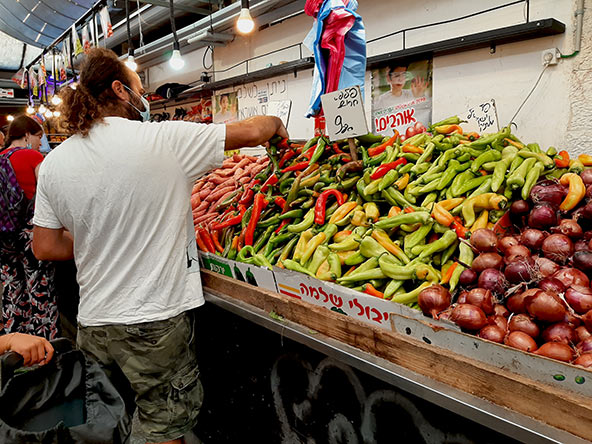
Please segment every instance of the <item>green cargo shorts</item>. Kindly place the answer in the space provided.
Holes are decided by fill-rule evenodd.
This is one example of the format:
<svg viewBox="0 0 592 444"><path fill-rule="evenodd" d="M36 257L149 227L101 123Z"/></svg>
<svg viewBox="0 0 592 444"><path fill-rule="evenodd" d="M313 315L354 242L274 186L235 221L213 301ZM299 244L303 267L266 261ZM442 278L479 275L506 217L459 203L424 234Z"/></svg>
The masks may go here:
<svg viewBox="0 0 592 444"><path fill-rule="evenodd" d="M193 315L186 312L167 320L130 325L113 325L94 327L83 327L79 325L77 340L77 346L91 357L98 361L126 402L128 413L132 414L137 405L141 433L148 442L161 442L179 438L194 428L203 399L203 391L194 349L193 327Z"/></svg>

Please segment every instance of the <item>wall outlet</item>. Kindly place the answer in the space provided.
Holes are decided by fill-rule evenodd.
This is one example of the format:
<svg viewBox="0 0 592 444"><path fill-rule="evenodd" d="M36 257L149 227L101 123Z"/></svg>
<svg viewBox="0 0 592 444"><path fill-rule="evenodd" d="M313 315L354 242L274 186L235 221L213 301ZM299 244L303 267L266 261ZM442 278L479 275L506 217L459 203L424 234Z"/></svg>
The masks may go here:
<svg viewBox="0 0 592 444"><path fill-rule="evenodd" d="M560 53L558 49L556 48L551 48L542 51L542 64L545 65L555 65L557 64L560 57Z"/></svg>

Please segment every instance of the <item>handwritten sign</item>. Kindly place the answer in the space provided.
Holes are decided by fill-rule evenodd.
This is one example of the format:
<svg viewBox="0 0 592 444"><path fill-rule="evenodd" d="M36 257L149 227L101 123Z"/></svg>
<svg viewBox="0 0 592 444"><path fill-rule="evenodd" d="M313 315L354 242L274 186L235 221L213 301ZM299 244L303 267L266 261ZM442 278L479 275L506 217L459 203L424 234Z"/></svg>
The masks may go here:
<svg viewBox="0 0 592 444"><path fill-rule="evenodd" d="M292 101L290 100L283 100L281 101L270 101L268 104L267 115L275 116L280 118L286 127L288 126L289 119Z"/></svg>
<svg viewBox="0 0 592 444"><path fill-rule="evenodd" d="M352 138L358 136L367 134L368 130L361 92L359 86L355 86L323 95L321 99L325 116L327 133L332 141L341 139Z"/></svg>
<svg viewBox="0 0 592 444"><path fill-rule="evenodd" d="M466 116L467 126L480 132L486 131L491 132L499 130L495 100L491 98L491 100L483 102L478 105L469 108Z"/></svg>

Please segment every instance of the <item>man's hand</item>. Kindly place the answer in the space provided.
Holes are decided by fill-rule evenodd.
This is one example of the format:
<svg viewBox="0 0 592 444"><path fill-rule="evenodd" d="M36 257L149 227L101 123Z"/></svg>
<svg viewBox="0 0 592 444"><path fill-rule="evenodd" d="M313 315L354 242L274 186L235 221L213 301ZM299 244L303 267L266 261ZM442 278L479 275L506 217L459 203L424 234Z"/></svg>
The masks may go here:
<svg viewBox="0 0 592 444"><path fill-rule="evenodd" d="M282 122L279 118L271 116L257 116L238 122L226 124L226 140L225 149L228 150L238 149L244 147L251 147L265 144L265 143L276 135L286 138L289 137L286 129Z"/></svg>
<svg viewBox="0 0 592 444"><path fill-rule="evenodd" d="M23 357L25 366L30 366L36 364L45 365L52 359L54 352L53 346L44 338L26 334L18 333L7 334L3 339L7 337L7 345L5 350L13 351L19 354Z"/></svg>

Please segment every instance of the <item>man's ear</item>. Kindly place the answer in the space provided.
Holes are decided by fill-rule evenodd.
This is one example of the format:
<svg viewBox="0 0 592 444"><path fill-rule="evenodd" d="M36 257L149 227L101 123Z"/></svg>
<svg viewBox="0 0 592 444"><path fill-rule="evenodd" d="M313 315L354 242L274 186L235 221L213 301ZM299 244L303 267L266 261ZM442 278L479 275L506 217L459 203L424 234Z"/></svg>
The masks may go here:
<svg viewBox="0 0 592 444"><path fill-rule="evenodd" d="M123 83L119 80L115 80L114 82L113 80L111 87L113 91L117 96L119 98L124 101L129 101L129 94L124 87Z"/></svg>

